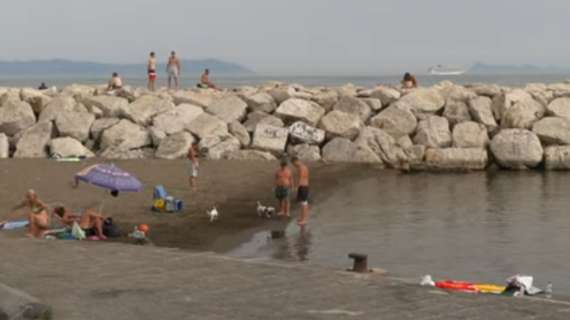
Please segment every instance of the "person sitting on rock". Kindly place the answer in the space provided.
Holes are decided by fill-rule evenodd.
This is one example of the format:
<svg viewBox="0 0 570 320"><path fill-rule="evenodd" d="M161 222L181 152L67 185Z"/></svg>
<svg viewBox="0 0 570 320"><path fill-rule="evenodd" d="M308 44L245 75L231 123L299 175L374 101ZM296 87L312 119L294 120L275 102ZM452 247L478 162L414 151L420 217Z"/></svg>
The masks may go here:
<svg viewBox="0 0 570 320"><path fill-rule="evenodd" d="M72 227L74 223L77 223L87 236L96 235L99 239L103 240L107 239L103 232L103 227L105 219L102 215L92 208L85 210L82 215L75 215L69 210L62 206L57 206L54 210L55 215L59 218L62 224L68 227Z"/></svg>
<svg viewBox="0 0 570 320"><path fill-rule="evenodd" d="M417 88L418 85L415 76L411 75L408 71L404 76L401 82L403 88L406 89L412 89Z"/></svg>
<svg viewBox="0 0 570 320"><path fill-rule="evenodd" d="M48 88L46 84L44 83L46 82L42 82L38 88L38 90L47 90Z"/></svg>
<svg viewBox="0 0 570 320"><path fill-rule="evenodd" d="M26 192L24 200L18 205L13 208L13 210L24 208L29 208L28 217L29 227L27 235L30 237L38 238L42 238L49 228L50 223L49 219L48 210L48 206L43 202L39 198L34 190L31 189Z"/></svg>
<svg viewBox="0 0 570 320"><path fill-rule="evenodd" d="M201 76L199 85L198 83L198 88L200 88L209 89L207 88L217 89L217 88L214 83L209 80L210 69L205 69L202 75Z"/></svg>
<svg viewBox="0 0 570 320"><path fill-rule="evenodd" d="M122 89L123 85L122 80L118 74L119 73L114 72L112 75L112 77L108 84L107 91L113 91Z"/></svg>

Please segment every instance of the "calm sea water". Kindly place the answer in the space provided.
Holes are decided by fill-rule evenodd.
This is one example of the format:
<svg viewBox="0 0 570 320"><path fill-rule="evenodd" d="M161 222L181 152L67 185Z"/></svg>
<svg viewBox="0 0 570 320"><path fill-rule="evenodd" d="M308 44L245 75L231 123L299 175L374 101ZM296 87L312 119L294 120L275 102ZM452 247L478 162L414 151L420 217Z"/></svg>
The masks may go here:
<svg viewBox="0 0 570 320"><path fill-rule="evenodd" d="M296 83L311 86L323 85L330 86L336 86L350 83L361 86L370 87L379 84L398 84L402 75L354 76L291 76L269 75L239 76L235 75L229 76L212 74L212 80L222 87L231 88L243 85L256 85L271 81L280 81L290 83ZM472 75L467 74L458 76L441 76L419 75L418 80L422 86L428 86L444 80L449 80L461 84L481 82L486 83L494 83L511 86L519 86L529 83L555 83L570 79L570 74L516 75ZM89 84L104 84L109 79L102 75L74 75L28 76L12 76L0 75L0 86L29 87L37 87L41 82L45 82L48 86L55 86L60 87L74 83ZM146 77L142 74L133 76L124 76L125 84L137 87L146 85ZM182 87L194 87L200 75L195 75L182 75ZM164 75L159 75L158 85L162 86L166 84Z"/></svg>

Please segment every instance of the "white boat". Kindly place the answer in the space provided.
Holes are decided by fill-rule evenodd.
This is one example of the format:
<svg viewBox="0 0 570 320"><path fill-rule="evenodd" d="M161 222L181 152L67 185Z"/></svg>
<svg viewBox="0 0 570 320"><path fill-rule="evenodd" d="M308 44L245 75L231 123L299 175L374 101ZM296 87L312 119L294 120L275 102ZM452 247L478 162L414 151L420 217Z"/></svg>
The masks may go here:
<svg viewBox="0 0 570 320"><path fill-rule="evenodd" d="M428 69L428 72L432 75L446 75L444 76L453 75L461 75L465 73L466 71L465 69L461 67L451 66L442 65L438 65Z"/></svg>

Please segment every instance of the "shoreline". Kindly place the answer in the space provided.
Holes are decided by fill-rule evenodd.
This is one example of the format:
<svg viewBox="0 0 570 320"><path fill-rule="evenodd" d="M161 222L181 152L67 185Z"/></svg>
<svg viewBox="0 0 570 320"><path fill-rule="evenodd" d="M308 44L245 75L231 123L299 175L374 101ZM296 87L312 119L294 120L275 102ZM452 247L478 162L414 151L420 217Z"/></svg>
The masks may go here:
<svg viewBox="0 0 570 320"><path fill-rule="evenodd" d="M497 168L516 170L543 168L547 170L570 170L570 83L532 84L516 88L487 84L458 85L444 81L434 86L409 90L384 85L368 88L348 84L340 87L312 87L274 82L258 86L246 86L221 91L198 89L170 91L163 89L154 92L126 87L116 96L108 95L102 86L71 85L58 90L41 91L28 88L0 88L0 158L99 157L112 160L123 159L178 159L184 157L188 148L194 141L198 141L202 156L207 159L248 160L276 160L285 154L296 155L307 162L341 163L368 163L380 167L408 171L475 171Z"/></svg>

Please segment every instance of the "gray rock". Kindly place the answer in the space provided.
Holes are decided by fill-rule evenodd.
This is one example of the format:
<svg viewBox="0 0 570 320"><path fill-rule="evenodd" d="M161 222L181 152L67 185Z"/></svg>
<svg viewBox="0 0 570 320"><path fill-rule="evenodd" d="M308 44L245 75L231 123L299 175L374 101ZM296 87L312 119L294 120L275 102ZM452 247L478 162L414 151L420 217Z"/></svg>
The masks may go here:
<svg viewBox="0 0 570 320"><path fill-rule="evenodd" d="M88 96L82 98L81 102L86 106L89 112L93 112L94 108L96 108L102 111L104 117L118 117L122 116L129 107L129 103L127 99L117 97L109 96Z"/></svg>
<svg viewBox="0 0 570 320"><path fill-rule="evenodd" d="M270 153L257 150L236 150L236 151L225 154L225 158L229 160L248 161L273 161L277 158Z"/></svg>
<svg viewBox="0 0 570 320"><path fill-rule="evenodd" d="M51 122L41 122L25 130L17 143L14 158L47 158L47 147L52 136L53 126Z"/></svg>
<svg viewBox="0 0 570 320"><path fill-rule="evenodd" d="M90 112L82 105L77 103L72 97L66 96L57 96L50 101L46 106L39 116L38 122L47 121L51 121L55 120L58 115L63 113L70 112L81 112L85 113ZM96 116L96 113L91 112Z"/></svg>
<svg viewBox="0 0 570 320"><path fill-rule="evenodd" d="M205 108L212 104L214 100L219 98L218 94L199 93L191 91L176 91L172 96L173 100L176 105L185 104L189 104L199 106Z"/></svg>
<svg viewBox="0 0 570 320"><path fill-rule="evenodd" d="M241 122L235 121L228 125L229 131L230 133L240 141L241 146L245 147L249 146L251 142L251 138L249 133L245 126L240 123Z"/></svg>
<svg viewBox="0 0 570 320"><path fill-rule="evenodd" d="M167 137L162 140L155 153L155 157L161 159L166 159L171 160L183 158L187 155L189 149L194 141L194 137L190 133L186 132L178 132Z"/></svg>
<svg viewBox="0 0 570 320"><path fill-rule="evenodd" d="M545 148L544 153L545 169L550 170L570 170L570 146L550 146Z"/></svg>
<svg viewBox="0 0 570 320"><path fill-rule="evenodd" d="M542 161L544 152L539 139L536 134L530 131L522 129L504 129L494 136L490 145L491 151L499 165L505 168L514 169L524 169L536 167Z"/></svg>
<svg viewBox="0 0 570 320"><path fill-rule="evenodd" d="M256 111L249 114L247 119L244 124L248 132L254 132L255 128L256 128L257 124L265 124L274 126L279 127L284 127L283 121L279 118L260 111Z"/></svg>
<svg viewBox="0 0 570 320"><path fill-rule="evenodd" d="M276 87L278 88L273 88L268 91L267 93L272 96L272 97L276 102L278 105L291 98L292 98L295 90L293 88L289 87Z"/></svg>
<svg viewBox="0 0 570 320"><path fill-rule="evenodd" d="M208 159L217 160L224 159L227 155L240 150L241 146L240 142L237 138L229 136L223 139L222 141L211 148L209 148L206 155Z"/></svg>
<svg viewBox="0 0 570 320"><path fill-rule="evenodd" d="M29 88L25 88L20 91L20 99L25 102L29 104L32 108L35 114L40 114L50 101L52 98L46 95L44 95L42 91L34 89Z"/></svg>
<svg viewBox="0 0 570 320"><path fill-rule="evenodd" d="M401 168L404 164L408 162L408 157L402 148L398 146L394 138L382 130L374 127L365 127L360 133L355 143L360 146L364 146L370 149L385 163L394 168Z"/></svg>
<svg viewBox="0 0 570 320"><path fill-rule="evenodd" d="M359 116L362 121L364 122L368 120L372 113L370 106L360 99L353 97L346 96L341 98L337 104L332 109L336 111L341 111L346 113L353 114Z"/></svg>
<svg viewBox="0 0 570 320"><path fill-rule="evenodd" d="M36 121L34 113L31 107L28 103L13 99L7 99L0 107L0 133L4 133L9 136L13 136L22 131L34 125Z"/></svg>
<svg viewBox="0 0 570 320"><path fill-rule="evenodd" d="M332 90L329 90L325 91L321 91L314 95L313 100L314 101L318 104L325 109L326 112L330 111L333 107L339 100L339 96L337 91Z"/></svg>
<svg viewBox="0 0 570 320"><path fill-rule="evenodd" d="M123 114L125 118L129 119L133 122L140 125L147 125L151 124L153 117L166 112L174 110L174 104L168 100L162 99L156 96L150 95L146 95L139 98L129 105L123 110Z"/></svg>
<svg viewBox="0 0 570 320"><path fill-rule="evenodd" d="M298 142L309 144L321 144L325 139L326 134L324 130L319 129L309 125L302 121L298 121L293 124L289 127L289 133L292 139Z"/></svg>
<svg viewBox="0 0 570 320"><path fill-rule="evenodd" d="M305 161L312 162L316 162L321 160L321 156L319 147L314 145L304 144L300 144L298 145L290 146L288 149L288 153L291 155L297 156L300 160Z"/></svg>
<svg viewBox="0 0 570 320"><path fill-rule="evenodd" d="M271 95L265 92L260 92L253 95L249 96L245 99L250 110L254 112L256 111L260 111L268 113L272 113L277 108L277 104Z"/></svg>
<svg viewBox="0 0 570 320"><path fill-rule="evenodd" d="M218 136L220 137L229 135L228 129L228 125L223 121L216 117L206 113L202 113L189 123L189 125L185 128L201 139L210 136Z"/></svg>
<svg viewBox="0 0 570 320"><path fill-rule="evenodd" d="M158 115L153 118L153 127L167 134L172 134L183 131L189 126L191 122L205 112L201 108L193 105L187 104L180 104L173 109Z"/></svg>
<svg viewBox="0 0 570 320"><path fill-rule="evenodd" d="M115 125L103 131L100 144L102 149L113 148L128 150L143 148L152 144L150 136L147 130L144 128L127 120L122 120Z"/></svg>
<svg viewBox="0 0 570 320"><path fill-rule="evenodd" d="M459 123L467 121L471 121L471 115L467 103L463 101L452 99L448 99L444 108L443 117L447 118L449 122L452 127Z"/></svg>
<svg viewBox="0 0 570 320"><path fill-rule="evenodd" d="M454 127L452 136L453 140L453 146L457 148L477 148L484 149L488 146L489 142L489 138L488 133L486 127L482 124L474 122L468 121L470 122L463 122L459 124Z"/></svg>
<svg viewBox="0 0 570 320"><path fill-rule="evenodd" d="M442 81L433 88L437 89L445 101L458 101L465 102L478 96L474 92L467 88L459 85L454 84L448 81Z"/></svg>
<svg viewBox="0 0 570 320"><path fill-rule="evenodd" d="M466 89L467 88L474 92L476 95L481 96L492 98L501 94L502 92L502 88L495 84L493 84L475 83L475 84L466 85Z"/></svg>
<svg viewBox="0 0 570 320"><path fill-rule="evenodd" d="M546 113L551 116L553 116L565 118L570 120L570 97L561 97L563 98L558 98L554 100L547 106L547 110Z"/></svg>
<svg viewBox="0 0 570 320"><path fill-rule="evenodd" d="M91 137L94 141L99 141L102 132L107 129L117 124L120 120L116 118L101 118L93 121L93 122L90 129Z"/></svg>
<svg viewBox="0 0 570 320"><path fill-rule="evenodd" d="M515 128L530 129L534 123L543 117L545 112L545 107L533 99L528 99L519 101L507 110L503 115L501 122L501 128Z"/></svg>
<svg viewBox="0 0 570 320"><path fill-rule="evenodd" d="M435 113L443 108L445 104L444 98L438 90L432 89L425 89L422 88L418 89L414 89L394 103L400 107L407 108L413 110L418 113Z"/></svg>
<svg viewBox="0 0 570 320"><path fill-rule="evenodd" d="M8 138L4 133L0 133L0 159L10 158L9 157L10 146Z"/></svg>
<svg viewBox="0 0 570 320"><path fill-rule="evenodd" d="M168 137L168 134L154 127L149 127L148 130L151 139L152 145L154 148L159 147L162 141ZM176 132L179 133L181 132Z"/></svg>
<svg viewBox="0 0 570 320"><path fill-rule="evenodd" d="M279 154L285 151L285 147L287 142L288 136L288 129L264 124L258 124L255 130L252 144L252 148Z"/></svg>
<svg viewBox="0 0 570 320"><path fill-rule="evenodd" d="M214 115L225 122L230 123L234 121L240 121L244 119L246 115L247 109L247 104L242 100L239 97L231 95L214 101L211 105L206 108L207 112Z"/></svg>
<svg viewBox="0 0 570 320"><path fill-rule="evenodd" d="M96 89L93 87L83 85L73 84L63 88L62 93L69 96L85 97L94 95Z"/></svg>
<svg viewBox="0 0 570 320"><path fill-rule="evenodd" d="M541 120L534 123L532 130L539 138L543 144L548 145L556 144L557 145L570 145L570 120L565 118L557 117L546 117Z"/></svg>
<svg viewBox="0 0 570 320"><path fill-rule="evenodd" d="M487 97L477 97L477 98L469 100L468 105L470 113L474 121L476 121L486 126L488 131L493 132L498 126L492 110L492 100Z"/></svg>
<svg viewBox="0 0 570 320"><path fill-rule="evenodd" d="M58 115L55 120L55 123L60 137L71 137L83 142L89 139L90 129L92 125L95 120L95 116L91 114L87 113L79 112L63 112Z"/></svg>
<svg viewBox="0 0 570 320"><path fill-rule="evenodd" d="M382 164L382 161L377 154L367 146L356 144L348 139L339 137L332 140L325 145L322 150L322 159L327 162L363 163L369 163Z"/></svg>
<svg viewBox="0 0 570 320"><path fill-rule="evenodd" d="M330 112L324 117L321 120L319 127L326 131L327 137L333 138L334 137L340 137L347 138L352 140L358 135L360 131L363 126L363 122L359 116L355 114L351 114L336 110Z"/></svg>
<svg viewBox="0 0 570 320"><path fill-rule="evenodd" d="M376 98L381 100L383 106L387 106L398 100L401 97L401 93L397 90L393 88L383 86L379 86L372 91L371 96L372 98Z"/></svg>
<svg viewBox="0 0 570 320"><path fill-rule="evenodd" d="M279 117L286 119L295 121L299 120L304 121L311 125L315 126L325 113L325 110L317 104L313 102L305 100L293 98L287 100L281 104L275 113Z"/></svg>
<svg viewBox="0 0 570 320"><path fill-rule="evenodd" d="M451 134L449 127L449 123L446 118L435 116L430 116L420 122L418 126L417 132L413 139L415 144L423 145L427 147L436 148L443 148L451 146L452 139Z"/></svg>
<svg viewBox="0 0 570 320"><path fill-rule="evenodd" d="M417 124L417 120L413 113L406 109L403 109L396 106L390 106L371 119L370 124L375 127L380 128L395 138L412 134L416 130Z"/></svg>
<svg viewBox="0 0 570 320"><path fill-rule="evenodd" d="M522 101L528 100L532 100L532 96L527 92L521 89L516 89L499 95L494 98L492 104L492 110L496 120L502 120L505 113L512 107L516 104Z"/></svg>
<svg viewBox="0 0 570 320"><path fill-rule="evenodd" d="M428 169L435 170L484 170L488 163L488 155L486 149L474 148L448 148L446 149L428 149L425 153L425 162Z"/></svg>
<svg viewBox="0 0 570 320"><path fill-rule="evenodd" d="M94 157L94 154L88 149L79 141L73 138L69 137L65 137L61 138L57 138L50 141L48 145L49 145L50 155L52 157L61 157L65 158L70 157Z"/></svg>
<svg viewBox="0 0 570 320"><path fill-rule="evenodd" d="M372 111L376 112L380 111L383 107L382 102L380 99L376 98L363 98L362 101L363 101L370 107Z"/></svg>

